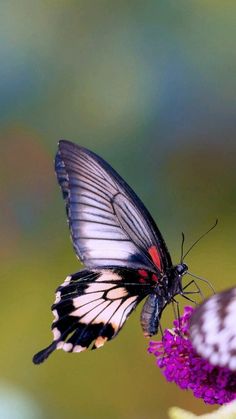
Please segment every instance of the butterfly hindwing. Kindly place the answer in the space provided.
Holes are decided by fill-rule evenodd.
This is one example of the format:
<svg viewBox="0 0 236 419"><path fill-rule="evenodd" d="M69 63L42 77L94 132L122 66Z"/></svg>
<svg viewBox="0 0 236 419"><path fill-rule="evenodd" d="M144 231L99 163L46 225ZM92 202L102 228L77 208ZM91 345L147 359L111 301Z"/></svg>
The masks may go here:
<svg viewBox="0 0 236 419"><path fill-rule="evenodd" d="M67 352L80 352L86 350L89 346L93 349L103 346L106 341L115 337L120 331L128 317L140 301L150 293L153 287L152 281L147 279L145 283L140 283L140 276L137 271L128 269L115 269L92 270L94 271L83 270L67 278L63 284L57 289L55 302L51 309L55 318L52 325L52 330L54 337L53 343L49 347L35 355L34 362L39 363L44 361L53 350L58 349L62 349Z"/></svg>
<svg viewBox="0 0 236 419"><path fill-rule="evenodd" d="M55 162L55 168L58 180L65 200L72 241L77 255L87 268L96 268L104 266L118 266L138 269L143 268L153 271L158 270L163 271L172 266L171 259L163 239L153 219L138 197L119 175L101 158L90 151L65 140L60 140Z"/></svg>

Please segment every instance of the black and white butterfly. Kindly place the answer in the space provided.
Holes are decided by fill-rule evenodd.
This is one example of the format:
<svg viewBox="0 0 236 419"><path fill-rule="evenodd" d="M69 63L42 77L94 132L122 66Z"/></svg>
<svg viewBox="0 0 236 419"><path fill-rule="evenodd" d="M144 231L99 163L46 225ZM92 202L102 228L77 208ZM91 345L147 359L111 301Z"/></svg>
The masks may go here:
<svg viewBox="0 0 236 419"><path fill-rule="evenodd" d="M207 359L211 364L223 367L227 367L232 370L236 370L236 289L235 287L219 293L215 294L203 302L194 312L191 318L190 333L192 344L198 354Z"/></svg>
<svg viewBox="0 0 236 419"><path fill-rule="evenodd" d="M135 193L108 163L91 151L63 139L59 144L55 162L55 169L65 202L71 237L76 254L85 266L84 270L68 276L63 284L56 290L56 299L52 309L55 318L52 325L54 339L51 345L34 356L33 361L37 364L42 362L56 349L62 349L67 352L81 352L90 347L94 349L102 346L106 341L115 337L121 329L128 317L140 301L147 297L141 315L141 325L145 336L149 337L157 333L161 314L166 305L172 301L175 295L182 293L182 277L187 271L187 266L183 263L173 266L170 255L162 236L150 214Z"/></svg>

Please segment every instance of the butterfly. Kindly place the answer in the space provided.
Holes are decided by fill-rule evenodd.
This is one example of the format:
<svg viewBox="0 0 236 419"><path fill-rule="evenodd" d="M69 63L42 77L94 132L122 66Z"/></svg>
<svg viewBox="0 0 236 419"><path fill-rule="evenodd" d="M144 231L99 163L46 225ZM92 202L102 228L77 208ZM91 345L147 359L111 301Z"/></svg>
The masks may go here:
<svg viewBox="0 0 236 419"><path fill-rule="evenodd" d="M227 367L232 370L236 370L236 295L236 288L234 287L212 296L199 305L194 312L191 318L190 329L190 335L193 347L199 355L208 360L211 364L223 367Z"/></svg>
<svg viewBox="0 0 236 419"><path fill-rule="evenodd" d="M166 305L172 301L174 296L182 292L182 277L187 271L187 266L183 263L174 266L163 237L150 214L136 194L111 166L95 153L66 140L60 140L55 160L55 170L65 203L71 237L75 253L85 268L77 273L68 276L56 292L56 300L52 307L54 318L52 325L53 341L49 346L35 355L32 361L36 364L42 363L55 349L62 349L67 352L81 352L90 347L94 349L101 347L107 341L112 339L117 335L132 312L141 301L146 298L141 315L141 325L145 336L149 337L157 333L162 312Z"/></svg>

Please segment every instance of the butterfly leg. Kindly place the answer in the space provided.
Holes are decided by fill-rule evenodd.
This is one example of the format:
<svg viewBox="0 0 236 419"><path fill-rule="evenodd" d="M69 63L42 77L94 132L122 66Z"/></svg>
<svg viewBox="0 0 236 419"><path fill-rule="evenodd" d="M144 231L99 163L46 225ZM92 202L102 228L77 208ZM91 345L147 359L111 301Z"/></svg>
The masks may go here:
<svg viewBox="0 0 236 419"><path fill-rule="evenodd" d="M188 284L183 287L181 295L195 294L199 294L201 297L203 301L204 299L205 298L203 293L201 289L195 280L191 280ZM191 285L192 285L193 283L197 290L198 291L188 291L190 292L184 291Z"/></svg>
<svg viewBox="0 0 236 419"><path fill-rule="evenodd" d="M175 319L179 321L180 318L179 303L176 299L175 301L175 298L172 298L172 305ZM180 323L179 326L180 328Z"/></svg>
<svg viewBox="0 0 236 419"><path fill-rule="evenodd" d="M185 293L183 293L179 295L183 296L182 297L194 304L197 305L197 302L194 300L186 296Z"/></svg>
<svg viewBox="0 0 236 419"><path fill-rule="evenodd" d="M178 324L179 334L181 335L180 329L181 331L181 325L180 320L181 316L180 315L179 303L173 296L172 301L172 305L174 313L175 319L177 320Z"/></svg>

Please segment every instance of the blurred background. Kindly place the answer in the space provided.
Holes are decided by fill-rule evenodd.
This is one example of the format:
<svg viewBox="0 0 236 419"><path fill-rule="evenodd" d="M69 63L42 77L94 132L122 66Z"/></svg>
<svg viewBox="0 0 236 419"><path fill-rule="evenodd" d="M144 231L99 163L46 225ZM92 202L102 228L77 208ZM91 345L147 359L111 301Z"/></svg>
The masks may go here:
<svg viewBox="0 0 236 419"><path fill-rule="evenodd" d="M103 0L13 1L0 1L0 120L1 158L0 172L1 290L0 417L4 419L62 419L66 418L143 419L166 418L168 407L176 405L199 414L213 410L188 392L182 391L173 384L167 383L155 365L155 359L147 353L148 341L143 338L139 321L140 308L135 312L117 339L100 350L78 354L67 354L59 350L44 364L37 367L32 364L32 355L51 342L50 326L52 319L50 307L54 300L54 291L69 273L77 272L81 267L75 257L69 238L64 206L54 173L53 162L58 139L65 138L92 149L108 161L132 186L151 212L164 236L175 263L179 262L182 230L186 235L186 248L219 218L219 226L194 248L186 260L191 272L206 277L218 291L236 283L235 245L236 173L235 112L236 106L235 1L185 0L171 0L123 1ZM173 314L170 306L164 316L163 325L171 325ZM210 290L202 287L207 296Z"/></svg>

